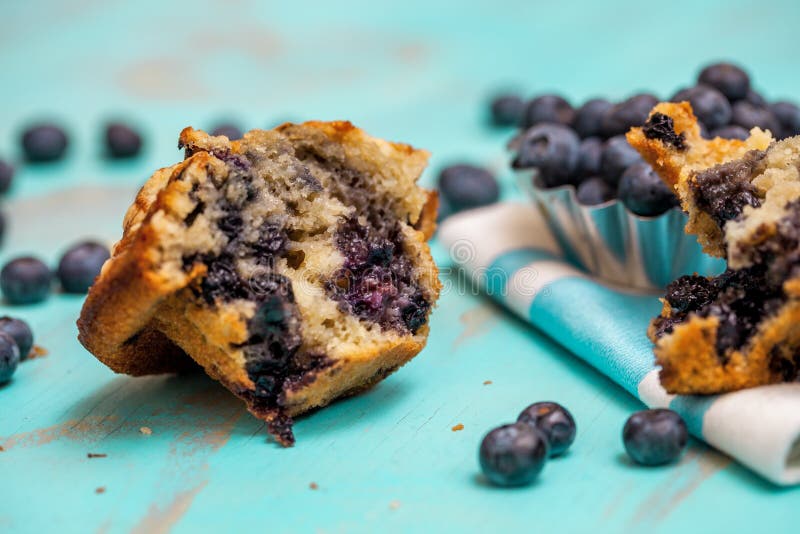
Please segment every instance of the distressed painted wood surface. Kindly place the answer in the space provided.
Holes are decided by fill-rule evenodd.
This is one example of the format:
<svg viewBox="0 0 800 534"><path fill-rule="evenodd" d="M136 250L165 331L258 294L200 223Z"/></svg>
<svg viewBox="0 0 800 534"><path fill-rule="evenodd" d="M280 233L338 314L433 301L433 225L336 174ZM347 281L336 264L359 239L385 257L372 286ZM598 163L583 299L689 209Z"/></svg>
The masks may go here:
<svg viewBox="0 0 800 534"><path fill-rule="evenodd" d="M80 298L55 294L46 304L1 310L28 319L49 355L22 365L12 382L0 391L0 531L123 532L193 532L213 529L322 532L436 530L691 531L704 524L712 531L791 531L800 494L774 488L723 456L694 442L679 466L646 470L630 466L621 451L620 428L638 402L543 336L466 289L449 267L446 251L434 245L447 289L434 315L429 345L417 359L369 393L339 402L296 423L297 447L285 450L267 440L263 426L223 389L204 376L133 378L114 375L83 350L75 339ZM65 162L19 169L14 190L4 203L10 227L1 257L30 251L53 262L70 242L89 236L112 240L119 236L122 215L135 190L154 168L177 161L176 138L182 126L208 127L227 116L247 127L268 127L282 120L349 118L372 133L430 149L435 156L424 181L431 184L440 165L465 159L502 169L505 134L485 128L482 103L494 87L509 85L531 92L557 89L576 100L599 94L619 98L639 88L665 95L690 81L698 66L711 59L730 56L750 66L766 95L800 98L795 39L800 13L798 2L670 2L650 9L635 1L568 3L499 0L467 3L283 2L42 1L4 2L0 38L0 155L18 158L17 133L26 122L48 116L64 121L74 141ZM550 463L534 486L509 492L486 487L477 473L476 449L485 430L513 418L526 403L542 399L560 400L576 414L579 436L568 456ZM135 121L146 134L146 154L134 161L114 164L99 157L100 123L113 115ZM517 195L509 177L503 176L505 197Z"/></svg>

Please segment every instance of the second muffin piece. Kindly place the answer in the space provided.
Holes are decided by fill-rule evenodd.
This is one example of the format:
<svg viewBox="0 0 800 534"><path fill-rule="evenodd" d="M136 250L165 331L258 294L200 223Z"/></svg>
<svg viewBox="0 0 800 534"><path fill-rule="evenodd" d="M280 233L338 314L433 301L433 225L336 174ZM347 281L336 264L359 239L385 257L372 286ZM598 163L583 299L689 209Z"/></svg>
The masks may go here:
<svg viewBox="0 0 800 534"><path fill-rule="evenodd" d="M727 258L728 270L718 277L684 276L668 286L661 315L652 322L648 334L654 342L657 362L661 367L661 383L669 393L708 394L797 379L800 374L800 148L800 137L772 143L770 134L754 128L748 140L701 139L695 118L688 103L657 105L644 127L631 130L627 137L667 183L674 186L690 218L686 232L696 233L707 251Z"/></svg>

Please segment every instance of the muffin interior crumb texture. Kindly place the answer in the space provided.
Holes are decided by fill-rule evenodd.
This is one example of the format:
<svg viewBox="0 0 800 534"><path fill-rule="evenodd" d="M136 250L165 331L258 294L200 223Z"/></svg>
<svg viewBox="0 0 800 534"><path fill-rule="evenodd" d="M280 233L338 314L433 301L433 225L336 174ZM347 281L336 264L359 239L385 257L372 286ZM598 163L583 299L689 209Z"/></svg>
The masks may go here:
<svg viewBox="0 0 800 534"><path fill-rule="evenodd" d="M333 123L333 135L300 125L287 125L271 131L252 130L237 142L188 129L180 137L186 158L152 194L165 209L138 214L135 204L126 217L126 231L146 222L159 228L156 275L164 279L184 278L191 281L162 303L150 326L160 330L245 401L253 412L267 419L271 432L286 445L293 441L290 415L364 387L392 371L393 367L370 370L375 376L341 377L344 385L336 387L330 375L322 397L305 402L303 410L293 408L294 394L315 380L321 371L350 363L361 354L373 354L409 339L421 347L427 334L427 320L438 293L439 282L422 233L416 227L428 194L414 183L422 168L391 169L332 138L354 129L347 123ZM381 142L369 150L397 150L409 147ZM192 349L195 336L203 336L204 350Z"/></svg>

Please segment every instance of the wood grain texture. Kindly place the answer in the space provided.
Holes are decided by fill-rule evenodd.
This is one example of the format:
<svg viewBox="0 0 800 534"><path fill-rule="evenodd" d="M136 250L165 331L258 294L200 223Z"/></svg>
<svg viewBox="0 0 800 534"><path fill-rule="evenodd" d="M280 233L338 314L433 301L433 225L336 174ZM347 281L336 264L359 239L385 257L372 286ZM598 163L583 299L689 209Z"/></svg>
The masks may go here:
<svg viewBox="0 0 800 534"><path fill-rule="evenodd" d="M705 524L708 531L790 531L798 491L776 489L697 443L678 466L643 470L625 462L620 437L623 422L640 405L609 381L528 326L458 286L443 248L433 243L447 288L433 317L430 344L417 359L370 392L337 403L297 422L297 446L286 450L267 440L263 427L230 394L202 374L141 378L117 377L79 347L75 325L81 297L56 294L42 305L0 309L29 320L48 355L22 364L13 381L0 391L0 530L10 532L192 532L218 530L360 532L525 530L690 532ZM447 3L409 1L392 5L365 1L326 3L309 8L286 2L60 2L37 0L4 5L4 30L0 34L0 156L18 160L18 130L32 119L56 117L67 126L74 142L65 161L50 165L21 166L4 207L10 226L0 259L31 251L53 262L68 244L82 237L118 238L123 213L136 188L154 169L180 159L176 135L185 125L208 128L227 116L247 127L266 127L287 119L349 119L373 134L427 148L435 155L423 181L431 185L441 165L463 159L504 168L503 145L510 133L487 129L482 104L492 89L514 82L527 93L557 89L576 101L596 94L619 98L643 88L665 96L691 80L698 67L708 60L731 56L751 66L758 86L770 97L800 97L794 37L800 14L798 2L680 1L651 8L632 0L584 4L511 1ZM578 423L578 438L570 454L547 465L539 482L528 488L506 492L489 487L477 473L477 445L488 428L512 420L529 402L553 399L570 407ZM103 160L98 140L102 122L113 115L134 120L147 136L144 155L130 162ZM516 196L511 176L503 176L503 196ZM732 31L746 27L748 39L732 38Z"/></svg>

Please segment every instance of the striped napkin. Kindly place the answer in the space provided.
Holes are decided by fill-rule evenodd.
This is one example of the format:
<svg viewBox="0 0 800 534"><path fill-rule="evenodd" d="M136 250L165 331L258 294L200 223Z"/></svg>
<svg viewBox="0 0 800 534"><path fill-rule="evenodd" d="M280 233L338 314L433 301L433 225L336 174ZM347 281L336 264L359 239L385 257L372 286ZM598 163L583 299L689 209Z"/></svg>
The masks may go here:
<svg viewBox="0 0 800 534"><path fill-rule="evenodd" d="M502 203L448 217L440 226L438 237L448 249L453 260L465 270L487 294L586 361L650 407L668 407L681 414L693 435L729 455L777 485L800 484L800 383L784 384L755 388L717 396L677 396L667 394L660 385L650 342L646 336L647 322L660 311L661 305L656 296L637 294L604 285L561 259L560 251L535 207L518 203Z"/></svg>

